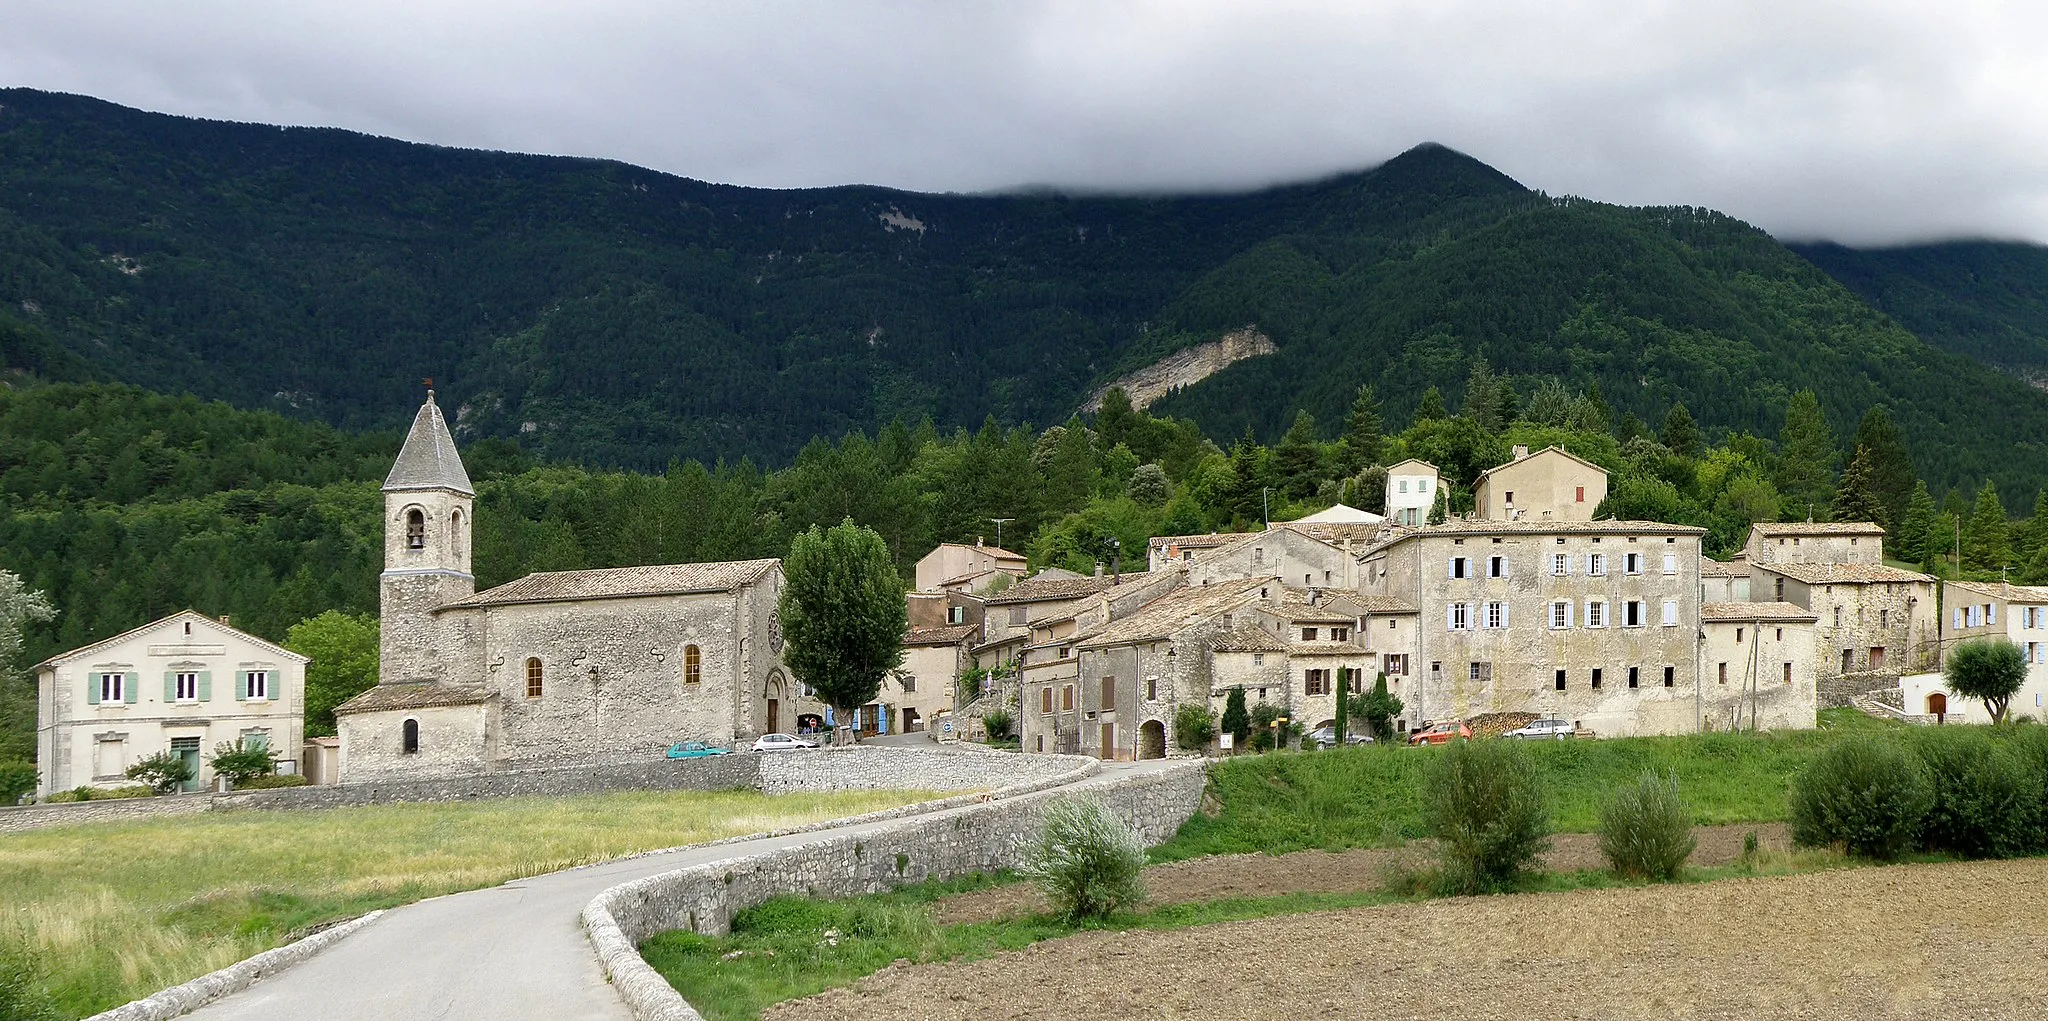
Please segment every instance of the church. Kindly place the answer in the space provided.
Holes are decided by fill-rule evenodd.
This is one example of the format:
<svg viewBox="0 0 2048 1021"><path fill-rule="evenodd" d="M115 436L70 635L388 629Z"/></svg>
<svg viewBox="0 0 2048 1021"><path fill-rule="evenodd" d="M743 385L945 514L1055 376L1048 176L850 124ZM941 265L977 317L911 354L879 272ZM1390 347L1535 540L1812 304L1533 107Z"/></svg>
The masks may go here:
<svg viewBox="0 0 2048 1021"><path fill-rule="evenodd" d="M380 577L381 648L378 684L337 707L341 782L467 773L657 756L675 742L695 739L728 746L770 732L795 730L822 717L823 707L789 677L777 609L783 582L777 559L537 573L479 593L471 568L475 492L431 390L384 485L384 569Z"/></svg>

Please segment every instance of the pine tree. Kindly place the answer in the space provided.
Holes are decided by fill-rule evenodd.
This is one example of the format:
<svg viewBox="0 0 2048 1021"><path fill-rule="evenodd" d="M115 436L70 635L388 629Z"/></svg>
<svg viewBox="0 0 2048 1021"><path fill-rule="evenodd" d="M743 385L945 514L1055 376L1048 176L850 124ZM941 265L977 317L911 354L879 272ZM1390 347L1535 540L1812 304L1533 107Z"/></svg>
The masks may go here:
<svg viewBox="0 0 2048 1021"><path fill-rule="evenodd" d="M1955 552L1959 542L1959 520L1957 514L1944 510L1934 515L1923 542L1923 558L1921 563L1933 573L1946 573L1939 570L1941 564L1955 556Z"/></svg>
<svg viewBox="0 0 2048 1021"><path fill-rule="evenodd" d="M1442 394L1437 387L1431 386L1424 393L1417 406L1413 420L1417 422L1440 420L1449 417Z"/></svg>
<svg viewBox="0 0 2048 1021"><path fill-rule="evenodd" d="M1846 470L1842 474L1837 492L1831 506L1832 520L1843 522L1882 522L1884 511L1872 489L1872 469L1867 451L1859 447Z"/></svg>
<svg viewBox="0 0 2048 1021"><path fill-rule="evenodd" d="M1875 519L1889 529L1901 528L1916 481L1915 469L1900 432L1882 405L1867 411L1856 431L1854 446L1868 455L1870 472L1869 490L1883 509L1883 516Z"/></svg>
<svg viewBox="0 0 2048 1021"><path fill-rule="evenodd" d="M2022 563L2032 563L2048 545L2048 487L2038 493L2031 518L2015 533L2015 558Z"/></svg>
<svg viewBox="0 0 2048 1021"><path fill-rule="evenodd" d="M1247 707L1245 693L1243 687L1233 687L1227 696L1226 705L1220 724L1221 732L1232 735L1236 750L1244 749L1246 740L1251 730L1251 720Z"/></svg>
<svg viewBox="0 0 2048 1021"><path fill-rule="evenodd" d="M1383 420L1379 402L1373 387L1367 384L1359 387L1346 419L1340 466L1345 476L1355 476L1367 466L1378 463L1383 448Z"/></svg>
<svg viewBox="0 0 2048 1021"><path fill-rule="evenodd" d="M1497 432L1506 424L1499 419L1496 396L1495 379L1486 360L1482 357L1473 360L1467 380L1461 414L1474 422L1487 432Z"/></svg>
<svg viewBox="0 0 2048 1021"><path fill-rule="evenodd" d="M1780 435L1780 460L1776 481L1787 516L1797 518L1826 513L1834 491L1834 467L1838 452L1813 390L1803 390L1793 395L1788 404L1785 425Z"/></svg>
<svg viewBox="0 0 2048 1021"><path fill-rule="evenodd" d="M1936 510L1925 483L1917 481L1910 494L1902 519L1896 529L1892 530L1898 557L1909 562L1924 563L1929 560L1927 542L1936 517Z"/></svg>
<svg viewBox="0 0 2048 1021"><path fill-rule="evenodd" d="M1696 459L1700 456L1703 440L1701 433L1690 413L1681 402L1673 405L1668 413L1659 438L1664 446L1684 457Z"/></svg>
<svg viewBox="0 0 2048 1021"><path fill-rule="evenodd" d="M1316 438L1313 418L1306 409L1301 409L1274 452L1274 466L1284 493L1292 499L1301 499L1314 495L1318 483L1322 475L1320 449Z"/></svg>
<svg viewBox="0 0 2048 1021"><path fill-rule="evenodd" d="M2009 520L1992 482L1988 480L1980 490L1963 536L1963 554L1965 566L1975 570L1992 571L2011 564Z"/></svg>
<svg viewBox="0 0 2048 1021"><path fill-rule="evenodd" d="M1448 512L1448 501L1446 491L1440 480L1426 523L1432 525L1443 524L1447 520Z"/></svg>

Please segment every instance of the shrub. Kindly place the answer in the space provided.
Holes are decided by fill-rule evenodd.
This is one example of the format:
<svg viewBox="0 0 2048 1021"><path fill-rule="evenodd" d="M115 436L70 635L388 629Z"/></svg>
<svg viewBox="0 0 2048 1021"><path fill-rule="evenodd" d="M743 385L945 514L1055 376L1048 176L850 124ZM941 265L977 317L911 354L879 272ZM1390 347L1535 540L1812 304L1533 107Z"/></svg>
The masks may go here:
<svg viewBox="0 0 2048 1021"><path fill-rule="evenodd" d="M1006 709L993 709L983 714L983 725L989 740L994 741L1006 740L1011 736L1014 725L1014 719Z"/></svg>
<svg viewBox="0 0 2048 1021"><path fill-rule="evenodd" d="M1246 707L1246 699L1244 690L1241 686L1232 688L1227 695L1225 709L1221 717L1220 726L1222 732L1231 734L1235 745L1240 748L1244 746L1252 729L1251 718Z"/></svg>
<svg viewBox="0 0 2048 1021"><path fill-rule="evenodd" d="M144 784L157 794L175 793L182 785L194 779L190 765L182 758L164 750L132 764L125 772L126 777ZM77 800L91 800L93 795L89 794Z"/></svg>
<svg viewBox="0 0 2048 1021"><path fill-rule="evenodd" d="M10 806L19 802L21 798L34 790L40 776L31 762L5 762L0 764L0 806Z"/></svg>
<svg viewBox="0 0 2048 1021"><path fill-rule="evenodd" d="M1521 744L1502 741L1457 741L1445 748L1427 767L1422 787L1425 829L1439 841L1443 885L1447 892L1468 893L1501 891L1514 888L1532 871L1539 855L1550 846L1548 801L1536 765Z"/></svg>
<svg viewBox="0 0 2048 1021"><path fill-rule="evenodd" d="M1617 876L1668 881L1677 877L1697 843L1691 831L1690 809L1682 797L1675 772L1661 776L1653 771L1646 771L1632 784L1617 788L1602 806L1598 828L1601 850Z"/></svg>
<svg viewBox="0 0 2048 1021"><path fill-rule="evenodd" d="M1916 734L1914 746L1925 769L1933 798L1920 827L1920 842L1926 849L1950 852L1967 858L1995 858L2022 855L2037 843L2043 785L2037 766L2022 754L1977 728L1944 727Z"/></svg>
<svg viewBox="0 0 2048 1021"><path fill-rule="evenodd" d="M308 778L301 774L273 774L273 775L253 777L235 784L237 790L257 790L286 788L304 786L309 783Z"/></svg>
<svg viewBox="0 0 2048 1021"><path fill-rule="evenodd" d="M1205 750L1215 736L1215 723L1213 715L1207 706L1196 704L1183 704L1176 711L1174 722L1174 733L1177 746L1184 750L1195 751Z"/></svg>
<svg viewBox="0 0 2048 1021"><path fill-rule="evenodd" d="M1145 896L1140 873L1145 863L1145 847L1133 831L1091 798L1069 798L1055 801L1047 808L1040 839L1026 851L1019 873L1038 882L1057 915L1069 922L1105 918L1136 905Z"/></svg>
<svg viewBox="0 0 2048 1021"><path fill-rule="evenodd" d="M1934 796L1919 758L1893 742L1868 736L1846 736L1824 750L1795 776L1789 804L1794 842L1804 846L1843 845L1850 854L1888 861L1912 848Z"/></svg>
<svg viewBox="0 0 2048 1021"><path fill-rule="evenodd" d="M0 1021L57 1021L62 1017L47 989L45 970L28 941L17 934L8 933L0 937Z"/></svg>
<svg viewBox="0 0 2048 1021"><path fill-rule="evenodd" d="M256 777L269 776L275 774L277 754L264 745L238 741L233 743L225 742L218 743L209 763L217 775L225 777L237 787Z"/></svg>

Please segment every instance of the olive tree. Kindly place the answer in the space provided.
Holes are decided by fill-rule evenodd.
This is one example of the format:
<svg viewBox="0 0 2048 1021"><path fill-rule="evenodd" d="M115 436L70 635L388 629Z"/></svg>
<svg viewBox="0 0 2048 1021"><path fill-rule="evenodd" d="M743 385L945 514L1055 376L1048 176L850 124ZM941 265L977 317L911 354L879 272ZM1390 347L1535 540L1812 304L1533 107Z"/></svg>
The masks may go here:
<svg viewBox="0 0 2048 1021"><path fill-rule="evenodd" d="M1945 680L1952 691L1961 696L1983 700L1995 723L2003 722L2008 711L2010 700L2024 682L2027 668L2023 650L2012 642L2001 639L1988 638L1962 642L1950 652L1943 672Z"/></svg>

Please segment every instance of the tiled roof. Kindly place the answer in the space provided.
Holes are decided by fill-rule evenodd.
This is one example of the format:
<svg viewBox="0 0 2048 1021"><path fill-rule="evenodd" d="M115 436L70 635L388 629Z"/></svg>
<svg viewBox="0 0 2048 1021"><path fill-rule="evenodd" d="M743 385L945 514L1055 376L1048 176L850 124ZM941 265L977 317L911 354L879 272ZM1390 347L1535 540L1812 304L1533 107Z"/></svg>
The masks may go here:
<svg viewBox="0 0 2048 1021"><path fill-rule="evenodd" d="M1753 532L1766 536L1855 535L1885 535L1885 529L1872 522L1761 522L1752 525Z"/></svg>
<svg viewBox="0 0 2048 1021"><path fill-rule="evenodd" d="M1354 544L1376 542L1388 535L1396 527L1385 522L1373 523L1345 522L1289 522L1275 524L1276 529L1288 529L1333 545L1338 545L1348 540Z"/></svg>
<svg viewBox="0 0 2048 1021"><path fill-rule="evenodd" d="M1364 646L1356 642L1348 641L1329 641L1325 640L1311 641L1290 640L1287 645L1291 655L1353 655L1366 653Z"/></svg>
<svg viewBox="0 0 2048 1021"><path fill-rule="evenodd" d="M430 390L427 399L418 412L400 452L383 486L384 492L445 489L474 496L474 490L457 452L443 416Z"/></svg>
<svg viewBox="0 0 2048 1021"><path fill-rule="evenodd" d="M2048 603L2048 586L2028 586L1997 582L1949 581L1944 585L1988 596L2008 602L2025 603Z"/></svg>
<svg viewBox="0 0 2048 1021"><path fill-rule="evenodd" d="M970 651L976 654L992 649L1025 642L1029 636L1029 631L1018 631L1003 637L997 638L980 645L973 647Z"/></svg>
<svg viewBox="0 0 2048 1021"><path fill-rule="evenodd" d="M1168 546L1191 547L1201 548L1225 545L1259 533L1209 533L1197 535L1167 536L1151 538L1149 547L1158 548Z"/></svg>
<svg viewBox="0 0 2048 1021"><path fill-rule="evenodd" d="M1220 636L1214 646L1215 651L1236 652L1285 652L1289 648L1287 644L1263 628L1249 621L1239 621L1226 633Z"/></svg>
<svg viewBox="0 0 2048 1021"><path fill-rule="evenodd" d="M1709 602L1701 604L1701 616L1703 621L1759 621L1812 622L1818 620L1818 616L1810 611L1790 603L1774 601L1757 602Z"/></svg>
<svg viewBox="0 0 2048 1021"><path fill-rule="evenodd" d="M1347 594L1345 598L1359 605L1368 614L1402 614L1419 612L1414 604L1396 597L1376 594Z"/></svg>
<svg viewBox="0 0 2048 1021"><path fill-rule="evenodd" d="M1699 560L1699 573L1702 578L1721 578L1748 577L1748 564L1718 561L1703 557Z"/></svg>
<svg viewBox="0 0 2048 1021"><path fill-rule="evenodd" d="M341 714L480 704L494 697L481 688L452 685L421 681L409 682L380 683L336 706L333 712Z"/></svg>
<svg viewBox="0 0 2048 1021"><path fill-rule="evenodd" d="M773 558L747 561L647 566L558 572L540 572L479 593L467 599L445 604L442 609L514 604L725 591L753 582L780 562Z"/></svg>
<svg viewBox="0 0 2048 1021"><path fill-rule="evenodd" d="M1256 599L1259 586L1276 584L1272 578L1244 580L1180 589L1154 600L1129 616L1112 622L1084 637L1079 643L1082 648L1094 648L1163 639L1178 633L1193 623L1232 609L1245 602Z"/></svg>
<svg viewBox="0 0 2048 1021"><path fill-rule="evenodd" d="M1498 521L1454 519L1444 523L1407 530L1359 553L1361 557L1375 554L1410 539L1444 536L1456 537L1505 535L1623 535L1702 536L1707 529L1695 526L1649 521L1617 520L1599 520L1582 522L1529 520Z"/></svg>
<svg viewBox="0 0 2048 1021"><path fill-rule="evenodd" d="M1324 622L1344 624L1356 622L1354 616L1326 605L1315 605L1292 599L1283 602L1277 613L1289 621L1313 623Z"/></svg>
<svg viewBox="0 0 2048 1021"><path fill-rule="evenodd" d="M1000 592L986 597L987 605L1000 605L1079 598L1104 590L1114 584L1110 576L1095 577L1083 576L1075 578L1051 578L1035 577L1016 582ZM1126 581L1143 574L1128 574L1124 576Z"/></svg>
<svg viewBox="0 0 2048 1021"><path fill-rule="evenodd" d="M1753 569L1775 572L1805 584L1856 584L1916 582L1933 583L1936 579L1929 575L1899 569L1883 565L1824 563L1772 563L1753 565Z"/></svg>
<svg viewBox="0 0 2048 1021"><path fill-rule="evenodd" d="M964 624L910 629L904 637L904 645L943 645L956 644L963 639L978 632L979 625Z"/></svg>

